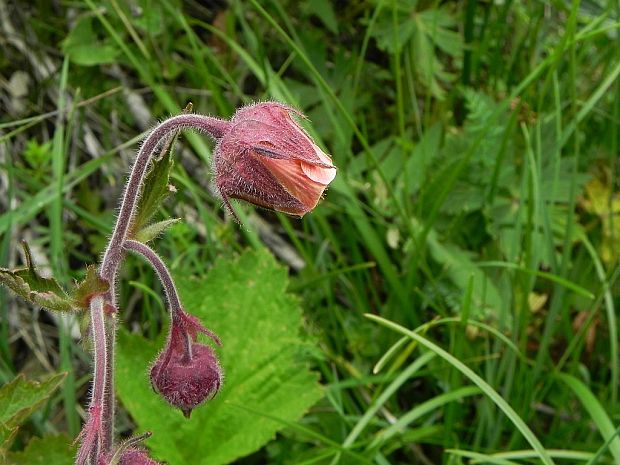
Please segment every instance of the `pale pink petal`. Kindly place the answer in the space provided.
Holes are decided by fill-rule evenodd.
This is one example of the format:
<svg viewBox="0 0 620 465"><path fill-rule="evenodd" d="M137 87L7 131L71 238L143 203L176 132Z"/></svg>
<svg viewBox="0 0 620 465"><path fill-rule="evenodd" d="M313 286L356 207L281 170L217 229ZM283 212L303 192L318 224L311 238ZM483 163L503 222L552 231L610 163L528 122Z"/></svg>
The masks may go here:
<svg viewBox="0 0 620 465"><path fill-rule="evenodd" d="M334 179L336 175L336 168L326 168L309 163L301 161L301 167L304 173L312 180L326 186Z"/></svg>
<svg viewBox="0 0 620 465"><path fill-rule="evenodd" d="M308 211L313 209L317 204L322 194L325 189L326 185L314 181L305 174L302 168L300 160L292 160L274 159L266 157L260 157L261 163L266 167L282 186L282 187L306 207Z"/></svg>

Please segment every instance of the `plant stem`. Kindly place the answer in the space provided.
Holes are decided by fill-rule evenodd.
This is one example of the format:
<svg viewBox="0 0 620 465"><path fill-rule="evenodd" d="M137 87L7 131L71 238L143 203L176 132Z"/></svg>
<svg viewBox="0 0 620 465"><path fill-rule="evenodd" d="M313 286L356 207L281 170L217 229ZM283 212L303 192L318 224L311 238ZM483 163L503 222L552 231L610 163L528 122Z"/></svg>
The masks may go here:
<svg viewBox="0 0 620 465"><path fill-rule="evenodd" d="M124 249L135 252L148 261L156 272L165 291L168 302L170 308L172 325L176 319L178 324L183 318L183 310L177 290L169 270L166 265L156 252L147 245L138 241L127 239L124 243ZM184 356L187 361L192 359L192 341L188 332L185 332L183 341L184 347ZM219 338L213 333L205 328L200 329L219 344ZM167 365L167 361L162 364L162 369Z"/></svg>
<svg viewBox="0 0 620 465"><path fill-rule="evenodd" d="M97 295L90 302L90 326L93 340L94 352L93 386L91 400L89 408L89 417L81 433L82 443L76 458L76 465L81 465L89 458L93 464L101 450L101 431L103 414L106 410L105 405L105 388L107 382L109 355L106 340L104 301L103 296Z"/></svg>
<svg viewBox="0 0 620 465"><path fill-rule="evenodd" d="M100 277L109 282L110 287L106 294L93 297L90 303L91 325L95 348L94 357L93 394L89 411L89 417L80 435L82 442L75 464L81 465L88 459L91 464L95 465L100 454L109 452L113 445L114 415L115 402L114 387L114 356L116 325L116 276L124 255L124 246L127 241L127 233L131 225L147 168L161 143L167 140L178 131L184 129L192 129L206 133L215 139L221 138L230 126L230 122L203 115L185 113L170 118L162 122L151 131L143 143L138 153L123 195L116 223L99 269ZM142 244L144 248L139 250L155 267L164 284L173 315L182 310L179 299L166 266L152 249ZM134 249L139 246L133 243Z"/></svg>
<svg viewBox="0 0 620 465"><path fill-rule="evenodd" d="M114 379L115 381L114 371L115 361L114 354L116 331L116 312L112 311L115 307L110 305L110 311L106 312L105 307L104 309L106 328L106 336L105 340L107 355L108 353L106 372L104 393L105 397L103 421L102 426L104 430L101 439L101 448L107 452L111 449L113 442L114 423L116 402L115 402Z"/></svg>
<svg viewBox="0 0 620 465"><path fill-rule="evenodd" d="M182 306L178 295L177 290L170 273L166 265L156 252L147 245L138 241L127 239L122 246L126 249L137 253L149 262L156 272L164 289L168 302L172 316L173 318L175 313L182 310Z"/></svg>
<svg viewBox="0 0 620 465"><path fill-rule="evenodd" d="M135 207L148 165L158 146L172 134L181 129L191 128L208 134L215 139L221 138L231 124L226 121L204 115L190 114L181 114L170 118L159 124L146 138L138 154L125 190L116 224L102 261L100 271L101 277L112 284L123 255L123 245L134 214Z"/></svg>

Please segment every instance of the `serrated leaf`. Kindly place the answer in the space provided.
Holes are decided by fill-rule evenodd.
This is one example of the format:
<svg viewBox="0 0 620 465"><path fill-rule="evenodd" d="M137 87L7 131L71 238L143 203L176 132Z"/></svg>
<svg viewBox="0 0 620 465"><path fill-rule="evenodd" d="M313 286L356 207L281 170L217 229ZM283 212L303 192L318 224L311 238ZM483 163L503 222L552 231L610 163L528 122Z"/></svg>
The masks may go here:
<svg viewBox="0 0 620 465"><path fill-rule="evenodd" d="M66 373L59 373L51 376L42 382L28 381L23 374L18 376L12 381L4 385L0 390L0 423L8 427L18 426L22 422L45 401L49 398L54 391L62 382L66 376Z"/></svg>
<svg viewBox="0 0 620 465"><path fill-rule="evenodd" d="M25 242L22 243L25 255L26 267L13 270L0 268L0 283L11 289L15 293L29 302L51 310L64 311L72 311L76 310L74 301L58 283L54 278L45 278L38 274L35 268L29 248Z"/></svg>
<svg viewBox="0 0 620 465"><path fill-rule="evenodd" d="M24 250L26 266L12 270L0 268L0 284L4 285L10 289L16 294L29 302L47 309L57 311L75 311L88 308L90 299L97 294L105 293L109 288L109 283L101 279L95 266L88 266L85 279L72 289L70 295L55 279L42 277L36 270L29 247L24 240L22 244Z"/></svg>
<svg viewBox="0 0 620 465"><path fill-rule="evenodd" d="M91 265L87 267L86 276L84 280L77 286L73 293L73 299L76 305L82 308L88 308L89 303L93 296L107 292L109 289L109 283L100 278L97 267Z"/></svg>
<svg viewBox="0 0 620 465"><path fill-rule="evenodd" d="M73 465L76 449L73 443L74 441L66 435L55 435L53 436L46 436L42 438L35 438L31 440L23 451L17 452L8 453L8 465Z"/></svg>
<svg viewBox="0 0 620 465"><path fill-rule="evenodd" d="M18 429L18 427L9 427L3 424L0 424L0 459L5 459L6 451L10 448L12 444Z"/></svg>
<svg viewBox="0 0 620 465"><path fill-rule="evenodd" d="M143 228L136 233L134 237L138 242L146 243L152 240L157 237L167 229L167 228L182 220L179 218L174 218L153 223Z"/></svg>
<svg viewBox="0 0 620 465"><path fill-rule="evenodd" d="M218 350L225 375L222 389L215 398L193 411L191 419L187 421L179 411L170 407L151 389L147 374L147 368L161 348L161 344L150 342L139 336L120 331L117 367L117 389L121 400L141 429L154 432L149 445L158 459L177 465L210 465L227 463L256 450L272 439L283 424L233 406L240 405L289 421L295 421L323 395L315 375L304 366L303 343L299 335L302 318L296 299L285 292L287 285L287 273L267 251L244 253L238 260L218 262L205 278L199 279L179 275L177 283L185 308L220 336L224 346Z"/></svg>

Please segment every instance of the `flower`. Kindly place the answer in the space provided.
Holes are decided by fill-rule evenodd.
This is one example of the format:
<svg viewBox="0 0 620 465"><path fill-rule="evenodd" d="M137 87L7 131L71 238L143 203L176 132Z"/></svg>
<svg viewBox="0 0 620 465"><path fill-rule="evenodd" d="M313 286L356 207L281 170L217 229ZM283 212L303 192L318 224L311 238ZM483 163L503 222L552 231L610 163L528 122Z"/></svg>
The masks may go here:
<svg viewBox="0 0 620 465"><path fill-rule="evenodd" d="M192 410L207 400L212 398L219 391L222 381L222 372L217 358L213 350L206 345L193 342L191 346L191 354L190 358L184 351L175 350L172 346L168 346L160 355L152 367L150 373L151 382L153 387L167 402L181 410L188 419Z"/></svg>
<svg viewBox="0 0 620 465"><path fill-rule="evenodd" d="M214 154L215 184L226 206L232 212L228 198L242 199L263 207L302 217L316 206L326 188L334 180L336 169L330 157L321 150L292 116L305 117L300 112L288 106L274 102L265 102L248 106L238 110L231 120L231 125L218 142Z"/></svg>
<svg viewBox="0 0 620 465"><path fill-rule="evenodd" d="M117 457L118 453L115 454L111 453L104 454L98 458L98 465L108 465L112 464L117 465L160 465L159 463L150 458L144 450L134 447L130 447L121 452L119 457Z"/></svg>
<svg viewBox="0 0 620 465"><path fill-rule="evenodd" d="M156 462L149 457L148 456L145 451L139 449L133 448L129 448L122 453L120 460L119 465L158 465L158 462Z"/></svg>
<svg viewBox="0 0 620 465"><path fill-rule="evenodd" d="M173 313L169 336L165 347L153 364L150 371L150 379L154 390L173 406L179 408L188 419L191 411L199 405L215 396L219 390L222 383L222 371L216 353L208 346L196 342L198 333L202 333L210 337L217 344L221 346L221 342L217 335L202 325L198 319L182 310Z"/></svg>

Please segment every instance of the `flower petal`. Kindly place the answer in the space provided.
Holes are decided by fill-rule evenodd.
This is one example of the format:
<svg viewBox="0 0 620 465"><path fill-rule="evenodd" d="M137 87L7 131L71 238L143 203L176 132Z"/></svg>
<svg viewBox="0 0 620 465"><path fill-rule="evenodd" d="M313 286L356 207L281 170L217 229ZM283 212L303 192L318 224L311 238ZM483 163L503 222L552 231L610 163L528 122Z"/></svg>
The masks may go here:
<svg viewBox="0 0 620 465"><path fill-rule="evenodd" d="M336 168L326 168L302 161L301 162L301 167L304 173L312 180L326 186L335 178L336 174Z"/></svg>
<svg viewBox="0 0 620 465"><path fill-rule="evenodd" d="M294 159L290 160L274 159L266 157L260 157L261 163L266 167L282 186L286 190L309 210L312 210L317 204L327 185L317 182L307 175L302 168L303 162Z"/></svg>

